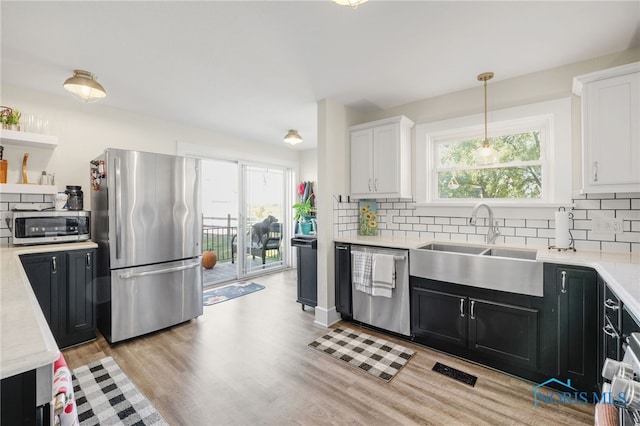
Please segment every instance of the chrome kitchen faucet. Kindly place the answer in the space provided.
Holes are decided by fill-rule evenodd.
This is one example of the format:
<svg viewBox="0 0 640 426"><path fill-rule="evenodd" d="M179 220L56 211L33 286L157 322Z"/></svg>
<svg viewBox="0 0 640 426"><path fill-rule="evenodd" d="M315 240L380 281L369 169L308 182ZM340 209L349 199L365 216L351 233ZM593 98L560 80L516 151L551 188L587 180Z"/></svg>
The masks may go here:
<svg viewBox="0 0 640 426"><path fill-rule="evenodd" d="M471 225L476 225L477 215L478 210L480 207L484 207L487 209L489 216L489 224L488 231L486 236L486 240L487 244L494 244L496 239L501 234L497 226L497 221L494 222L493 212L489 205L485 203L481 202L476 204L472 211L471 218L470 216L469 223Z"/></svg>

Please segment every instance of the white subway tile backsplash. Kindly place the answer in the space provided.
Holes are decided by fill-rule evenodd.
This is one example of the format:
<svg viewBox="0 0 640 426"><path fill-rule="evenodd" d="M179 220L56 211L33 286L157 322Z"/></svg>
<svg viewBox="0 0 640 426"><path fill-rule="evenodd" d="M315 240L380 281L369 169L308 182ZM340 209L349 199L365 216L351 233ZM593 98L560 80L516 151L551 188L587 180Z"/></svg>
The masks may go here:
<svg viewBox="0 0 640 426"><path fill-rule="evenodd" d="M587 209L585 210L592 209L600 209L600 205L601 201L599 199L595 200L575 200L575 208L576 210Z"/></svg>
<svg viewBox="0 0 640 426"><path fill-rule="evenodd" d="M601 205L601 209L605 210L608 209L619 210L626 209L630 209L631 207L630 199L617 199L615 200L602 200Z"/></svg>
<svg viewBox="0 0 640 426"><path fill-rule="evenodd" d="M19 202L21 201L20 194L4 193L0 193L0 202Z"/></svg>
<svg viewBox="0 0 640 426"><path fill-rule="evenodd" d="M512 227L525 227L526 225L526 221L522 219L509 219L505 220L505 226Z"/></svg>
<svg viewBox="0 0 640 426"><path fill-rule="evenodd" d="M601 244L601 249L605 251L613 251L630 252L631 250L631 245L630 243L622 242L607 242L603 241Z"/></svg>
<svg viewBox="0 0 640 426"><path fill-rule="evenodd" d="M575 207L571 224L571 230L577 249L592 250L640 251L640 193L620 193L618 194L600 194L578 195L574 197ZM485 242L486 234L488 230L488 217L478 217L476 226L468 225L468 217L451 217L430 215L424 216L416 215L415 204L412 200L385 199L378 200L379 228L379 235L398 237L410 235L415 238L449 240L476 242ZM527 219L525 209L521 219L512 219L496 218L501 234L495 242L540 247L555 243L555 223L553 219ZM339 203L338 213L334 213L344 227L334 229L339 235L356 234L358 218L358 203ZM594 220L613 220L614 218L623 219L623 234L593 233ZM5 201L5 206L11 207L11 201ZM345 214L340 214L339 210L346 210ZM0 210L2 205L2 194L0 198Z"/></svg>

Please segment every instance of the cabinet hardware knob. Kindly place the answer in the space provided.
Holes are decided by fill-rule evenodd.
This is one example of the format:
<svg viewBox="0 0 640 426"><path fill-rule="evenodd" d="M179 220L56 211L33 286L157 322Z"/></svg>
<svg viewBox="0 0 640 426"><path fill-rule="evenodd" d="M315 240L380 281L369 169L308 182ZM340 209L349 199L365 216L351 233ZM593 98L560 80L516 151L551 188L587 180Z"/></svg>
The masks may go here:
<svg viewBox="0 0 640 426"><path fill-rule="evenodd" d="M371 182L372 184L371 180L372 181L370 177L368 180L368 188L369 192L372 192L372 187Z"/></svg>
<svg viewBox="0 0 640 426"><path fill-rule="evenodd" d="M464 298L461 298L460 301L460 317L464 318L465 317L464 308Z"/></svg>
<svg viewBox="0 0 640 426"><path fill-rule="evenodd" d="M348 246L337 246L335 247L339 250L348 250Z"/></svg>
<svg viewBox="0 0 640 426"><path fill-rule="evenodd" d="M474 310L475 306L475 301L471 301L470 310L470 319L475 319L475 314Z"/></svg>
<svg viewBox="0 0 640 426"><path fill-rule="evenodd" d="M54 255L52 258L52 273L57 273L57 263L56 258Z"/></svg>
<svg viewBox="0 0 640 426"><path fill-rule="evenodd" d="M595 161L593 163L593 174L594 182L598 182L598 163L599 162Z"/></svg>
<svg viewBox="0 0 640 426"><path fill-rule="evenodd" d="M561 272L562 276L561 289L561 293L565 294L567 293L566 280L566 275L567 275L566 271L563 271Z"/></svg>
<svg viewBox="0 0 640 426"><path fill-rule="evenodd" d="M609 309L614 310L614 311L619 309L619 307L618 303L617 303L611 299L607 299L604 303L605 308Z"/></svg>
<svg viewBox="0 0 640 426"><path fill-rule="evenodd" d="M374 180L374 191L378 192L376 191L378 191L377 187L377 183L378 179L376 177Z"/></svg>
<svg viewBox="0 0 640 426"><path fill-rule="evenodd" d="M86 268L89 269L91 268L91 255L92 254L88 253L86 255Z"/></svg>
<svg viewBox="0 0 640 426"><path fill-rule="evenodd" d="M602 328L603 332L607 335L614 338L619 338L619 336L615 329L610 325L608 324Z"/></svg>

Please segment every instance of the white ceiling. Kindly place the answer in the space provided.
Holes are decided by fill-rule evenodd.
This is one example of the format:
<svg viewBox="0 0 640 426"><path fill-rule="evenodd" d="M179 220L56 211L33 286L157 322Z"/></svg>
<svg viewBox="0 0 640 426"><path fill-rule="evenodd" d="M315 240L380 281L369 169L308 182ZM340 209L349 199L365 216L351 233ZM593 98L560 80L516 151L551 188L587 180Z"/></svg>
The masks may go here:
<svg viewBox="0 0 640 426"><path fill-rule="evenodd" d="M331 97L361 111L374 111L477 86L476 74L486 71L496 72L494 82L640 46L640 1L494 2L472 1L396 1L372 0L355 10L338 6L328 0L266 1L127 1L15 2L1 1L2 83L64 95L62 83L76 68L94 72L109 93L103 104L212 130L263 143L280 144L288 128L297 128L306 141L298 149L316 146L316 101Z"/></svg>

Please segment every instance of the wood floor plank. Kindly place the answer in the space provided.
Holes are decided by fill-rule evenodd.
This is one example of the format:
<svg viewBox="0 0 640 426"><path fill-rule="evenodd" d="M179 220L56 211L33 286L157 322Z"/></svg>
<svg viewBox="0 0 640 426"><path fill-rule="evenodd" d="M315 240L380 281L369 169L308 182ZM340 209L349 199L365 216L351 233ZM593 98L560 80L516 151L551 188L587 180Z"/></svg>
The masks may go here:
<svg viewBox="0 0 640 426"><path fill-rule="evenodd" d="M204 315L193 321L132 340L111 345L100 335L96 341L63 351L71 369L111 355L132 381L171 425L405 425L568 425L593 424L594 412L591 405L533 407L532 383L399 339L349 323L338 323L412 348L417 353L392 381L387 383L309 347L309 343L329 331L315 324L313 309L302 310L296 302L296 271L285 271L253 279L267 288L246 296L204 308ZM474 388L457 382L431 370L437 361L479 377Z"/></svg>

